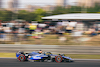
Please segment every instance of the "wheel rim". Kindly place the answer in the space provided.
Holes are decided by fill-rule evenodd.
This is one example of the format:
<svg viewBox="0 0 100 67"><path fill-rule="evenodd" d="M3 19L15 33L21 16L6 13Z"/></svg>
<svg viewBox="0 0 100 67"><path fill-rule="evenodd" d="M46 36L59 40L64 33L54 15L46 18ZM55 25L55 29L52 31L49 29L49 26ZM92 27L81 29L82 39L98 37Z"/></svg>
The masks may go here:
<svg viewBox="0 0 100 67"><path fill-rule="evenodd" d="M55 59L56 62L59 63L62 61L62 57L60 56L56 56Z"/></svg>
<svg viewBox="0 0 100 67"><path fill-rule="evenodd" d="M22 53L18 58L19 61L25 61L25 57Z"/></svg>

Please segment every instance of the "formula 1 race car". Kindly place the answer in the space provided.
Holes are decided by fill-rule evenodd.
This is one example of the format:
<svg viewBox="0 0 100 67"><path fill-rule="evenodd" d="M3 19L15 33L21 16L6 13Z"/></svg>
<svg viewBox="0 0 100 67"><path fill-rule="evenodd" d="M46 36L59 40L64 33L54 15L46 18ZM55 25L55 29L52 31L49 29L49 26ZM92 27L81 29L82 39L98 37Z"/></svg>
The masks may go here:
<svg viewBox="0 0 100 67"><path fill-rule="evenodd" d="M30 61L35 62L36 61L43 62L47 62L45 61L50 62L58 62L56 63L65 62L73 62L73 60L69 57L64 56L64 54L60 55L61 54L57 55L53 55L51 52L47 52L40 54L37 52L27 53L21 52L17 52L16 55L17 59L22 62L25 61Z"/></svg>

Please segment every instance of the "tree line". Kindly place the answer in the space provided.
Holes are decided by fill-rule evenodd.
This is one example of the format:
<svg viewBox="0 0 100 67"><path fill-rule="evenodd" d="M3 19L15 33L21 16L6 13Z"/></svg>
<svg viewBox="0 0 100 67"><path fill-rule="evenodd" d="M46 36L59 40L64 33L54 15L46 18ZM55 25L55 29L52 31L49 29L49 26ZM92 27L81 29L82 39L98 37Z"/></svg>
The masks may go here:
<svg viewBox="0 0 100 67"><path fill-rule="evenodd" d="M28 21L35 21L42 22L43 20L42 21L41 17L55 15L63 14L74 13L100 13L100 4L96 3L94 7L86 7L76 6L72 6L67 8L60 6L54 7L56 8L52 11L46 11L42 9L36 9L36 10L31 12L24 10L20 10L16 13L11 11L4 10L0 10L0 20L5 21L9 21L17 19L20 19Z"/></svg>

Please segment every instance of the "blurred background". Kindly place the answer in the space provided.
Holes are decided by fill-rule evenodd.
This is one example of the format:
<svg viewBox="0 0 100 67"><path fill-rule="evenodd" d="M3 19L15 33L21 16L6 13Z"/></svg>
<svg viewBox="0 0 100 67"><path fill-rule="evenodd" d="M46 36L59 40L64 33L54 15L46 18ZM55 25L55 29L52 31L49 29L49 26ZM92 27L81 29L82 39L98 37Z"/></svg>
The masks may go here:
<svg viewBox="0 0 100 67"><path fill-rule="evenodd" d="M100 46L100 0L41 0L35 0L37 1L31 0L0 0L0 44L8 44L23 45L25 44L30 45L72 45L85 46L89 45L90 46ZM100 52L98 52L100 49L100 48L96 48L93 50L97 50L97 53L95 54L100 54ZM2 52L8 52L3 50ZM37 46L38 49L39 46ZM71 49L73 49L72 46ZM92 49L93 48L89 49L92 50ZM79 48L74 48L77 49ZM9 49L11 49L10 47ZM90 52L92 52L91 50ZM88 51L88 48L87 49Z"/></svg>

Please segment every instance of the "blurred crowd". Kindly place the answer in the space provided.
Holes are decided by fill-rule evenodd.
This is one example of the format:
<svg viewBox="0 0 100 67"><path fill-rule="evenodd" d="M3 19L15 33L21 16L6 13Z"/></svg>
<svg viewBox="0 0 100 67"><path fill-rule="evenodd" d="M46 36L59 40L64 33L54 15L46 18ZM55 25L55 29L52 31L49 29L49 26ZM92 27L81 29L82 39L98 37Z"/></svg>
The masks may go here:
<svg viewBox="0 0 100 67"><path fill-rule="evenodd" d="M73 31L71 30L75 28L73 27L68 27L66 29L66 25L68 25L68 23L63 24L65 23L62 24L62 22L54 23L47 22L43 23L31 22L25 22L27 21L24 22L11 21L5 22L0 23L0 39L5 39L6 37L6 40L8 35L13 35L12 40L13 40L17 41L15 40L21 36L23 36L23 39L27 39L28 36L32 36L34 38L43 38L43 34L57 34L61 36L64 35L62 34L66 32L70 33Z"/></svg>
<svg viewBox="0 0 100 67"><path fill-rule="evenodd" d="M75 30L75 28L77 24L78 23L74 21L72 22L69 21L65 22L61 22L53 23L47 22L43 23L31 22L25 22L27 21L24 22L10 21L7 22L4 22L0 23L0 39L5 40L6 39L10 40L11 38L13 41L17 41L20 39L17 39L21 36L23 36L22 40L23 39L27 39L28 36L32 36L32 38L43 38L43 34L56 34L60 36L60 40L65 40L67 39L62 36L62 35L66 33L73 33L74 36L81 36L84 32L85 31ZM93 28L94 27L91 28L87 31L84 33L90 33L91 36L97 35L96 31L99 31L100 34L100 28L97 27ZM14 37L10 37L10 35L12 36Z"/></svg>

